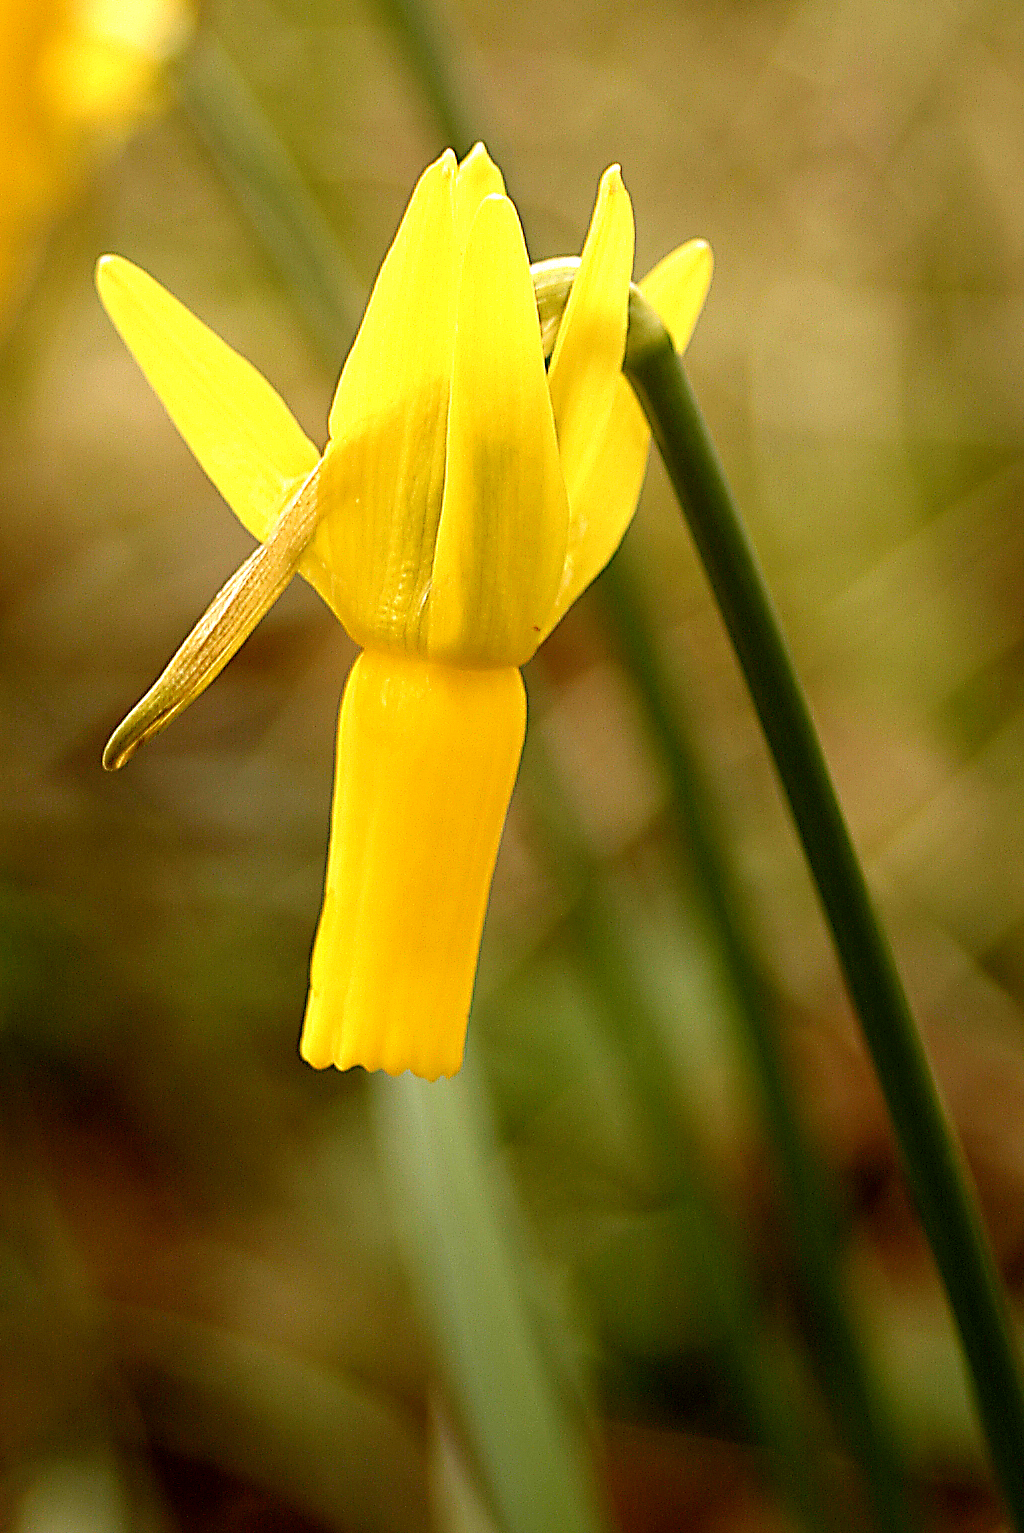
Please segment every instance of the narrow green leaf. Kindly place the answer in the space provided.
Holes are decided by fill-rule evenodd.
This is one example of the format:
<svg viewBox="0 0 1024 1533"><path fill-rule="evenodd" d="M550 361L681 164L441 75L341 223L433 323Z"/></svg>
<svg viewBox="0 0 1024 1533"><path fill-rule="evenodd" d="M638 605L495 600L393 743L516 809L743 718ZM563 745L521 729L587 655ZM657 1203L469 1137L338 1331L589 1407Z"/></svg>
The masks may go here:
<svg viewBox="0 0 1024 1533"><path fill-rule="evenodd" d="M393 1186L399 1226L404 1235L416 1292L424 1306L428 1327L500 1523L507 1533L598 1533L605 1524L579 1425L571 1420L546 1369L519 1278L522 1261L508 1217L513 1192L501 1178L488 1128L483 1098L468 1064L456 1079L429 1084L410 1076L373 1081L381 1155Z"/></svg>
<svg viewBox="0 0 1024 1533"><path fill-rule="evenodd" d="M299 170L251 90L214 33L204 29L173 70L180 97L212 157L294 296L317 344L330 368L339 369L357 328L365 302L365 288L306 185Z"/></svg>

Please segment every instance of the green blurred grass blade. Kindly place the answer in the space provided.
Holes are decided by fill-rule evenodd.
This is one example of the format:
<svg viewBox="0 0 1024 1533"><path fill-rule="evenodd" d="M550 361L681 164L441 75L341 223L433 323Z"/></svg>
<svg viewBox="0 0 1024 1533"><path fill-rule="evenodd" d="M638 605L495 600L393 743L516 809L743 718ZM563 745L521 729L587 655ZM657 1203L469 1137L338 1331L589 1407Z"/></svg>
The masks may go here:
<svg viewBox="0 0 1024 1533"><path fill-rule="evenodd" d="M417 0L377 0L378 10L398 31L413 69L423 88L447 146L452 147L460 159L469 151L478 135L473 133L461 89L456 80L452 59L454 51L440 19L432 7Z"/></svg>
<svg viewBox="0 0 1024 1533"><path fill-rule="evenodd" d="M640 694L653 743L667 767L673 792L679 870L692 863L708 934L717 949L737 1004L737 1017L757 1074L766 1117L789 1199L805 1297L821 1351L819 1370L848 1442L867 1479L877 1526L893 1530L909 1528L911 1519L894 1435L854 1323L842 1271L843 1258L836 1216L788 1086L777 1030L778 1005L743 924L742 908L717 827L717 818L680 701L666 676L654 644L647 614L624 550L612 563L599 585L618 647Z"/></svg>
<svg viewBox="0 0 1024 1533"><path fill-rule="evenodd" d="M886 1099L922 1222L957 1318L998 1480L1018 1531L1024 1532L1024 1372L968 1170L944 1108L890 948L872 905L868 887L840 808L812 718L753 551L703 417L671 341L656 315L632 308L625 370L647 415L737 653L791 809Z"/></svg>
<svg viewBox="0 0 1024 1533"><path fill-rule="evenodd" d="M405 1235L417 1294L427 1309L430 1330L501 1525L509 1533L597 1533L605 1526L581 1435L565 1411L545 1367L519 1281L519 1256L512 1247L506 1213L511 1193L497 1175L483 1101L468 1065L456 1079L429 1084L409 1076L373 1081L380 1151L394 1189L398 1222Z"/></svg>
<svg viewBox="0 0 1024 1533"><path fill-rule="evenodd" d="M365 300L365 287L341 247L288 152L249 87L218 40L209 30L203 31L173 70L180 97L213 159L298 302L304 318L329 367L338 371L360 320Z"/></svg>
<svg viewBox="0 0 1024 1533"><path fill-rule="evenodd" d="M654 1016L629 946L622 941L618 913L602 898L596 863L552 762L534 730L528 741L523 777L551 855L551 865L571 903L568 919L581 956L584 977L622 1058L648 1122L667 1181L666 1198L679 1209L684 1227L691 1233L684 1258L692 1268L713 1334L719 1339L728 1371L755 1438L770 1451L772 1468L778 1487L808 1529L822 1529L835 1525L822 1482L815 1427L792 1363L760 1321L753 1282L740 1251L714 1208L712 1196L699 1182L697 1153L681 1095L673 1086L674 1070L659 1020Z"/></svg>
<svg viewBox="0 0 1024 1533"><path fill-rule="evenodd" d="M492 1514L465 1460L460 1444L439 1413L435 1413L431 1463L432 1512L436 1533L500 1533Z"/></svg>

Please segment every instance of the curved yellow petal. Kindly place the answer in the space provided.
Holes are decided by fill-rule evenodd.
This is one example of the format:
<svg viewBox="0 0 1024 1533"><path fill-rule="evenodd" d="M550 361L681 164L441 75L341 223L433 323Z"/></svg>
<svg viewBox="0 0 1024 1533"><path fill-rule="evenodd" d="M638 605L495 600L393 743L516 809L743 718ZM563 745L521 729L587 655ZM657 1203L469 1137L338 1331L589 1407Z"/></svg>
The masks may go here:
<svg viewBox="0 0 1024 1533"><path fill-rule="evenodd" d="M438 531L429 608L428 654L468 665L519 666L534 652L559 582L564 559L568 511L541 347L536 305L524 241L515 208L507 198L494 196L481 202L468 242L460 286L448 434L444 499Z"/></svg>
<svg viewBox="0 0 1024 1533"><path fill-rule="evenodd" d="M278 512L319 461L320 454L276 392L258 371L196 318L149 275L120 256L102 256L96 270L96 285L104 307L175 425L205 471L246 528L261 541L267 536Z"/></svg>
<svg viewBox="0 0 1024 1533"><path fill-rule="evenodd" d="M559 445L560 460L569 502L569 525L565 564L575 568L580 547L588 537L588 518L594 508L587 492L620 383L628 320L628 296L634 249L634 224L631 204L617 165L609 168L602 177L592 220L551 358L548 379Z"/></svg>
<svg viewBox="0 0 1024 1533"><path fill-rule="evenodd" d="M456 179L455 206L457 259L460 271L472 225L481 202L488 195L505 195L505 185L500 169L494 164L482 142L478 142L460 163Z"/></svg>
<svg viewBox="0 0 1024 1533"><path fill-rule="evenodd" d="M656 310L671 335L676 351L682 353L686 349L704 304L713 276L713 255L709 244L704 239L693 239L668 254L647 275L640 284L641 291Z"/></svg>
<svg viewBox="0 0 1024 1533"><path fill-rule="evenodd" d="M346 686L339 719L336 779L324 902L311 962L310 991L299 1050L314 1067L359 1065L396 1074L408 1069L428 1079L454 1074L461 1064L482 928L497 851L525 736L525 694L516 669L465 671L400 654L366 650L357 658Z"/></svg>
<svg viewBox="0 0 1024 1533"><path fill-rule="evenodd" d="M573 521L582 533L569 547L558 595L543 628L545 638L577 598L607 564L626 531L634 513L645 474L650 438L648 424L628 382L620 376L616 385L614 404L597 453L591 461L585 482L578 488ZM713 264L711 249L704 240L693 240L668 255L639 286L658 311L678 351L686 348L710 286Z"/></svg>
<svg viewBox="0 0 1024 1533"><path fill-rule="evenodd" d="M420 642L444 482L445 442L455 323L455 158L450 149L422 174L372 292L360 329L341 375L329 418L330 441L323 462L321 489L327 508L308 556L318 561L332 589L332 604L358 643L416 648Z"/></svg>

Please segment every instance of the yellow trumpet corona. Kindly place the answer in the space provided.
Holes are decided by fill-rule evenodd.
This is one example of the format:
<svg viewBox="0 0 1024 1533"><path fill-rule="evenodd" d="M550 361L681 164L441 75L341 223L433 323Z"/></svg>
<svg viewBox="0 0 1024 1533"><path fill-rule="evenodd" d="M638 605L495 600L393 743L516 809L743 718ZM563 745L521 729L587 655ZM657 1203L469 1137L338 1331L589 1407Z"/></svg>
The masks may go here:
<svg viewBox="0 0 1024 1533"><path fill-rule="evenodd" d="M339 719L335 791L323 908L312 955L310 987L300 1049L308 1063L451 1076L461 1063L483 922L498 847L525 736L525 697L519 669L610 558L634 513L650 444L645 419L622 375L634 241L633 212L617 166L607 170L547 368L531 271L520 225L497 168L479 144L460 165L448 150L420 178L377 280L330 409L328 446L321 455L265 380L144 273L119 257L103 257L96 276L102 302L174 421L218 489L262 545L223 592L161 680L113 736L104 761L114 766L201 691L298 567L363 649L346 683ZM692 241L666 257L641 286L681 350L686 346L710 284L711 255L704 241ZM262 579L266 599L245 606L240 595Z"/></svg>

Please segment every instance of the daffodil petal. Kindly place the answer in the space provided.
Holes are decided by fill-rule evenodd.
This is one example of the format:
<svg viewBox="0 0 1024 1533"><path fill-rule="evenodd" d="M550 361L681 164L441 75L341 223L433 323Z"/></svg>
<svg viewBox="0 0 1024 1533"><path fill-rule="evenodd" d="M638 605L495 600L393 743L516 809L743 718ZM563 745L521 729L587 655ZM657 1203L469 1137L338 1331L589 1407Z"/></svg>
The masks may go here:
<svg viewBox="0 0 1024 1533"><path fill-rule="evenodd" d="M469 665L520 665L533 653L556 592L564 560L568 514L527 255L516 210L507 198L494 196L482 201L469 237L460 285L448 433L444 501L438 531L429 608L428 654Z"/></svg>
<svg viewBox="0 0 1024 1533"><path fill-rule="evenodd" d="M491 159L482 143L478 142L459 165L456 181L455 200L456 242L458 264L460 271L471 228L480 204L487 195L505 195L505 184L500 170Z"/></svg>
<svg viewBox="0 0 1024 1533"><path fill-rule="evenodd" d="M709 244L704 239L694 239L670 252L647 275L640 284L643 295L654 307L668 330L677 352L685 352L703 307L713 276L713 255Z"/></svg>
<svg viewBox="0 0 1024 1533"><path fill-rule="evenodd" d="M310 552L331 584L332 604L357 642L416 648L424 620L435 534L442 504L447 416L455 321L455 156L448 151L420 177L395 239L379 273L358 334L341 375L329 418L330 441L324 459L320 486L327 508Z"/></svg>
<svg viewBox="0 0 1024 1533"><path fill-rule="evenodd" d="M484 916L501 833L519 762L525 731L525 695L516 669L465 671L400 654L366 650L358 657L346 686L339 719L336 781L324 903L311 962L310 990L300 1047L303 1057L315 1067L360 1065L398 1075L407 1068L428 1079L452 1075L460 1068Z"/></svg>
<svg viewBox="0 0 1024 1533"><path fill-rule="evenodd" d="M602 178L592 220L552 355L548 375L562 467L569 503L569 527L560 593L565 583L566 572L578 569L582 551L593 538L591 520L595 513L592 492L594 469L605 440L614 404L622 386L621 366L625 348L628 317L628 296L634 249L634 226L631 204L617 166L610 167Z"/></svg>
<svg viewBox="0 0 1024 1533"><path fill-rule="evenodd" d="M568 542L570 551L583 534L575 508L579 490L588 482L591 463L598 453L620 377L628 324L628 297L634 250L634 227L631 203L616 164L603 174L591 222L550 363L548 380L570 513Z"/></svg>
<svg viewBox="0 0 1024 1533"><path fill-rule="evenodd" d="M628 382L620 375L616 384L614 403L598 451L590 463L586 479L577 490L569 545L558 595L544 625L542 637L546 637L577 598L606 565L617 548L635 512L646 468L650 437L647 421ZM687 346L710 286L713 264L711 250L704 240L692 240L669 255L640 284L641 290L658 311L678 351Z"/></svg>
<svg viewBox="0 0 1024 1533"><path fill-rule="evenodd" d="M107 255L98 262L95 282L104 307L178 430L212 481L247 529L261 541L267 536L280 509L318 463L320 454L277 393L248 361L235 352L144 271L121 257Z"/></svg>

